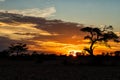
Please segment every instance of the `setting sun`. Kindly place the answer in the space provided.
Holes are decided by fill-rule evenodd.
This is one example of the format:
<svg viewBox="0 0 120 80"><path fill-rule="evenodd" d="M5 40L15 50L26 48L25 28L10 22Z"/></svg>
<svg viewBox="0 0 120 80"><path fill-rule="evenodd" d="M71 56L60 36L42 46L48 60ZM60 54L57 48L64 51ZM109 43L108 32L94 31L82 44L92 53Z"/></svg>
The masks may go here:
<svg viewBox="0 0 120 80"><path fill-rule="evenodd" d="M81 53L83 51L79 50L71 50L67 53L70 55L74 56L74 57L78 55L75 53Z"/></svg>

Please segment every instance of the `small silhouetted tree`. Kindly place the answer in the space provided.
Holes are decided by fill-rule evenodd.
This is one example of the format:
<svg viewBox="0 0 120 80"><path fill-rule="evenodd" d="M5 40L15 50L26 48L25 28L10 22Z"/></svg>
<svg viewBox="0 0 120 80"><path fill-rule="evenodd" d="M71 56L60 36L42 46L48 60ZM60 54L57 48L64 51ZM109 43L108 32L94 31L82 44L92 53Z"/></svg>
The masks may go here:
<svg viewBox="0 0 120 80"><path fill-rule="evenodd" d="M115 42L119 42L118 38L120 38L112 31L113 29L113 27L111 26L106 27L108 26L103 27L105 28L99 29L101 28L91 27L86 27L81 29L81 31L86 32L88 32L88 35L85 36L84 39L88 39L90 42L90 47L88 48L83 49L89 53L89 54L93 56L94 55L93 50L94 52L95 46L94 45L99 42L105 43L104 44L108 47L110 47L110 45L106 43L110 40L113 40Z"/></svg>
<svg viewBox="0 0 120 80"><path fill-rule="evenodd" d="M28 49L26 44L20 43L14 43L16 44L11 44L9 48L9 51L12 53L16 53L17 55L17 57L20 53L28 51L26 50Z"/></svg>

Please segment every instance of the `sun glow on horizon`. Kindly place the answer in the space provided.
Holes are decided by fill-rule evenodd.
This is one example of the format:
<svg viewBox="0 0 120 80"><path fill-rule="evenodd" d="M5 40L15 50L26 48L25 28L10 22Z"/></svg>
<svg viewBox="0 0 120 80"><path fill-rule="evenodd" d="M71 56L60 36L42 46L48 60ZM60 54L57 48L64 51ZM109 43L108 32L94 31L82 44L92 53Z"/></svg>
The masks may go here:
<svg viewBox="0 0 120 80"><path fill-rule="evenodd" d="M77 56L77 53L82 53L82 50L70 50L69 52L68 50L68 55L71 55L75 57Z"/></svg>

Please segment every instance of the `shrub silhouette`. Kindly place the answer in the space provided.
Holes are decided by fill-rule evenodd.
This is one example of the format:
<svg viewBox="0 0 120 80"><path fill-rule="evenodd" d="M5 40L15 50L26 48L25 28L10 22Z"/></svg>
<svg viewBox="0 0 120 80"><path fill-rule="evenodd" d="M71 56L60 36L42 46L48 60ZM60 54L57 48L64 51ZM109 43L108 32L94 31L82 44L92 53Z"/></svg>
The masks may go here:
<svg viewBox="0 0 120 80"><path fill-rule="evenodd" d="M115 56L120 56L120 51L116 51L114 52Z"/></svg>
<svg viewBox="0 0 120 80"><path fill-rule="evenodd" d="M4 50L0 52L0 58L8 57L10 53L9 52L8 50Z"/></svg>

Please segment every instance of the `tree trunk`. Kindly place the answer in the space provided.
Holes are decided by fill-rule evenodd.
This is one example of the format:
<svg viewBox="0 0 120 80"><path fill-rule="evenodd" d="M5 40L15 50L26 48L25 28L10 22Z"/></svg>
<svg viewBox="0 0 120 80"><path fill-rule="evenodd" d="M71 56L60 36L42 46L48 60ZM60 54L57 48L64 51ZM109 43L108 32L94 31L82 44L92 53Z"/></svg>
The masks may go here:
<svg viewBox="0 0 120 80"><path fill-rule="evenodd" d="M90 55L93 56L94 56L93 52L93 48L94 42L93 40L89 49L90 51Z"/></svg>
<svg viewBox="0 0 120 80"><path fill-rule="evenodd" d="M15 52L17 53L17 57L19 52L19 51Z"/></svg>

